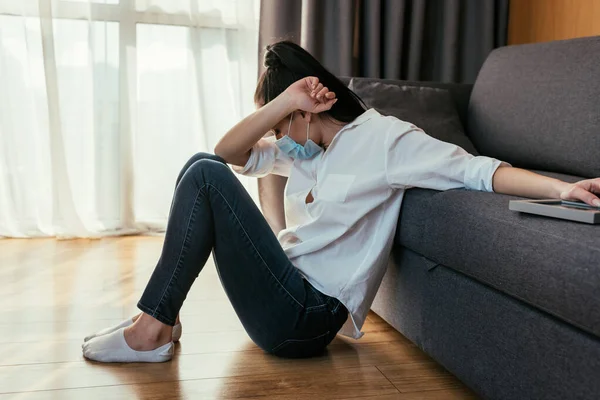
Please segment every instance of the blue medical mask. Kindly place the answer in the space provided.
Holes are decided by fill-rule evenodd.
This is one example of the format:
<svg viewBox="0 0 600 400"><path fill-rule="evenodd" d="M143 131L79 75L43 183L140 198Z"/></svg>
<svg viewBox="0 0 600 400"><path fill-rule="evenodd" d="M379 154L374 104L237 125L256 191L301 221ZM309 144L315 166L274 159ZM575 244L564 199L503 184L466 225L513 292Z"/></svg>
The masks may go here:
<svg viewBox="0 0 600 400"><path fill-rule="evenodd" d="M309 137L309 133L310 121L307 126L307 140L304 146L301 145L289 137L289 135L293 118L293 112L292 114L288 128L288 134L275 142L275 143L281 151L285 153L292 158L304 160L312 157L322 151L322 148L312 141Z"/></svg>

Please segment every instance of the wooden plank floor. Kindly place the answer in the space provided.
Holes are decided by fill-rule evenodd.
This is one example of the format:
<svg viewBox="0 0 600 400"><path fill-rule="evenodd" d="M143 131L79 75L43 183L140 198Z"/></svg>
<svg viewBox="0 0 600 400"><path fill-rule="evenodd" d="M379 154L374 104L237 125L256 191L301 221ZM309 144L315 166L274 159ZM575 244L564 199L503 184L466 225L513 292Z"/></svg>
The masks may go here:
<svg viewBox="0 0 600 400"><path fill-rule="evenodd" d="M57 241L53 239L0 240L0 399L219 399L261 397L279 399L356 399L391 400L476 399L475 394L372 312L364 328L366 335L358 341L338 336L323 357L305 360L284 360L265 354L247 336L225 295L212 262L207 265L194 285L182 310L183 336L172 361L164 364L103 364L85 361L80 352L84 335L118 322L137 313L135 305L160 254L163 237L124 237L99 240Z"/></svg>

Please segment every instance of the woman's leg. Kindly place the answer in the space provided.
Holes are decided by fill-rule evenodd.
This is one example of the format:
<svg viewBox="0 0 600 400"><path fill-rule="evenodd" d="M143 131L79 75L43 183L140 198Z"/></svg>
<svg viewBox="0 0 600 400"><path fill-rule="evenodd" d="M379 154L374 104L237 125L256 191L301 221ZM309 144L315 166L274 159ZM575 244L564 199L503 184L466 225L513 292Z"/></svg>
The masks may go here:
<svg viewBox="0 0 600 400"><path fill-rule="evenodd" d="M175 189L176 190L184 175L191 166L198 161L205 159L217 161L226 164L225 160L218 156L213 154L205 153L200 152L191 157L185 164L179 173L176 180ZM132 318L132 321L135 322L141 315L140 313ZM172 213L172 209L175 199L174 195L171 206L171 210L170 214ZM176 324L179 324L179 314L176 320Z"/></svg>
<svg viewBox="0 0 600 400"><path fill-rule="evenodd" d="M245 328L254 341L265 350L284 349L280 354L293 356L293 349L300 342L303 355L314 349L324 347L333 337L347 316L336 300L318 293L304 281L296 268L290 263L264 218L240 183L227 166L218 161L201 157L199 161L193 162L183 174L177 186L162 254L157 266L138 305L144 313L124 335L128 344L138 351L159 346L170 336L170 329L193 282L204 265L210 253L214 249L219 275L230 299ZM98 337L88 343L87 354L98 354ZM102 356L95 359L117 361L117 357ZM99 351L110 352L110 347Z"/></svg>
<svg viewBox="0 0 600 400"><path fill-rule="evenodd" d="M142 314L141 313L129 318L114 326L100 330L89 335L84 338L84 343L96 337L106 335L123 328L131 326ZM175 188L176 189L184 175L191 165L202 159L209 159L225 163L225 161L220 157L215 155L204 153L197 153L188 160L177 176ZM179 316L177 316L176 323L173 330L173 341L176 342L180 339L182 332L182 328L179 320ZM175 197L174 195L171 207L172 208Z"/></svg>

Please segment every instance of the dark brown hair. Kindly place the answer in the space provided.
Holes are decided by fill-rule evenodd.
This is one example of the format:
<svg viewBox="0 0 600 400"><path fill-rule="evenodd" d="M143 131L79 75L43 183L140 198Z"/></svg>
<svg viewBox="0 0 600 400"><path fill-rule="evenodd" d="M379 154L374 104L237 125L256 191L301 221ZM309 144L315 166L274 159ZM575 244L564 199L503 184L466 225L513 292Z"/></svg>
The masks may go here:
<svg viewBox="0 0 600 400"><path fill-rule="evenodd" d="M351 90L339 79L318 62L311 54L301 47L291 41L281 41L266 47L263 65L267 68L260 77L257 86L254 96L254 100L256 104L262 103L266 104L274 99L293 83L304 77L313 76L317 77L324 86L335 93L338 100L331 109L322 113L338 121L347 123L353 121L366 110L366 106L360 97Z"/></svg>

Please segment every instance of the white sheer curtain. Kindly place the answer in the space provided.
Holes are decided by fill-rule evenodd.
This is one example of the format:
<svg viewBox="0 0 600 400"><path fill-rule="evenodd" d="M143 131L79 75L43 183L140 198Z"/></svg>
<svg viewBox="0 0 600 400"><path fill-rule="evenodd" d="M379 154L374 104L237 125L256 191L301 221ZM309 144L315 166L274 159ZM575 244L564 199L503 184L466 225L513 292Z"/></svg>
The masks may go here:
<svg viewBox="0 0 600 400"><path fill-rule="evenodd" d="M257 77L258 0L0 0L0 236L11 237L55 236L59 238L107 236L165 229L176 176L187 159L198 151L211 151L221 135L230 127L253 110L252 96ZM250 192L255 195L255 181L243 181Z"/></svg>

